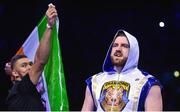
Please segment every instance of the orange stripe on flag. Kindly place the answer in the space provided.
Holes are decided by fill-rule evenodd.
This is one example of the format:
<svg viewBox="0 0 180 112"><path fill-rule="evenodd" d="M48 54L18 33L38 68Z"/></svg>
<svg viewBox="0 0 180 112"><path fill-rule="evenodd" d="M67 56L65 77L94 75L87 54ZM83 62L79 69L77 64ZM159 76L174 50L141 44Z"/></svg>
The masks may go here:
<svg viewBox="0 0 180 112"><path fill-rule="evenodd" d="M23 47L22 47L17 51L16 55L21 54L25 55L24 54Z"/></svg>

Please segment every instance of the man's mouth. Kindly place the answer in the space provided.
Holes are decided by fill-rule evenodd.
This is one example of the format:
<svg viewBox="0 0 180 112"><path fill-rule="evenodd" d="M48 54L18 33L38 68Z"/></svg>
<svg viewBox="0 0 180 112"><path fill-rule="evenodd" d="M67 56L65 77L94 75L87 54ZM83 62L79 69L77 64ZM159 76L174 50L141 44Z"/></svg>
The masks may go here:
<svg viewBox="0 0 180 112"><path fill-rule="evenodd" d="M114 56L121 57L122 55L123 54L119 51L116 51L114 54Z"/></svg>

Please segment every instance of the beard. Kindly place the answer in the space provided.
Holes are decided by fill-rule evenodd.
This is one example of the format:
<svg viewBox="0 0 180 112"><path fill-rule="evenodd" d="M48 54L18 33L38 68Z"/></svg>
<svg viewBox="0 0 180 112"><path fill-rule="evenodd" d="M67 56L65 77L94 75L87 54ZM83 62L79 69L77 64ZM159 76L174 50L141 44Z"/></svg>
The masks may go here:
<svg viewBox="0 0 180 112"><path fill-rule="evenodd" d="M114 66L123 67L124 67L125 64L127 60L127 57L122 57L121 59L118 57L111 56L111 61Z"/></svg>

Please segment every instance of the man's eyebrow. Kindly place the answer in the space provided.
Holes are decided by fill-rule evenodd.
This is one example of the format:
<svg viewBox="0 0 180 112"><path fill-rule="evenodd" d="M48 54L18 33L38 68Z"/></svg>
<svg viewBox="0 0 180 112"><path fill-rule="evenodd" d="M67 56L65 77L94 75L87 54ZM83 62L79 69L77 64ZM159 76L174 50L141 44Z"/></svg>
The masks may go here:
<svg viewBox="0 0 180 112"><path fill-rule="evenodd" d="M20 64L29 64L34 62L31 61L29 62L23 62Z"/></svg>
<svg viewBox="0 0 180 112"><path fill-rule="evenodd" d="M27 62L23 62L20 64L27 64Z"/></svg>
<svg viewBox="0 0 180 112"><path fill-rule="evenodd" d="M31 60L29 63L30 64L34 64Z"/></svg>

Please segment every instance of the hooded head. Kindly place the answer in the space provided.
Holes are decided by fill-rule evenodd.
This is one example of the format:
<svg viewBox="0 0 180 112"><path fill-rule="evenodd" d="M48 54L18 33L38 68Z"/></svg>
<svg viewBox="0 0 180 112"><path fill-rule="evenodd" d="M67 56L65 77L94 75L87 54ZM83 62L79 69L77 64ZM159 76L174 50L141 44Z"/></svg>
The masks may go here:
<svg viewBox="0 0 180 112"><path fill-rule="evenodd" d="M113 41L110 46L105 59L104 62L103 67L103 71L107 72L111 71L115 71L114 68L114 66L121 66L122 69L121 72L126 72L133 69L134 67L135 69L138 65L139 53L139 49L138 42L135 37L130 34L127 32L123 30L118 30L113 40ZM117 48L116 47L116 43L121 47ZM120 46L118 43L119 41L121 44Z"/></svg>

